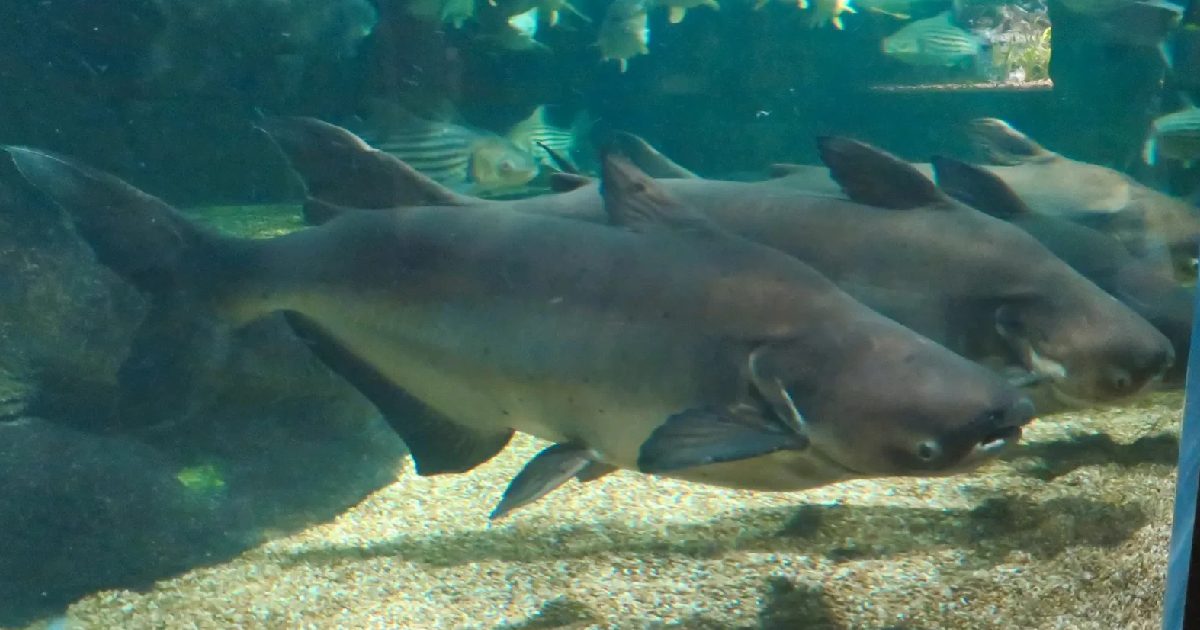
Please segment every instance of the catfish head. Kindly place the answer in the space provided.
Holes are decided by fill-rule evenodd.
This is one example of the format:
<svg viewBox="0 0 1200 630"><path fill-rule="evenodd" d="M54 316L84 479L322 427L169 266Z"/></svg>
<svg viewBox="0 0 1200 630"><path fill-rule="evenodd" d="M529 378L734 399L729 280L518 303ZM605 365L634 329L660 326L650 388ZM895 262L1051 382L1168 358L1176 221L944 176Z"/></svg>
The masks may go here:
<svg viewBox="0 0 1200 630"><path fill-rule="evenodd" d="M1116 402L1142 393L1162 376L1175 360L1174 350L1167 338L1147 321L1098 288L1063 282L1046 286L1060 286L1059 292L1016 296L997 308L994 313L996 329L1027 370L1039 380L1046 380L1060 402L1078 406L1094 402Z"/></svg>
<svg viewBox="0 0 1200 630"><path fill-rule="evenodd" d="M990 307L996 332L1035 381L1047 381L1059 401L1076 406L1089 403L1118 401L1143 392L1173 364L1176 355L1170 341L1143 317L1070 266L1030 234L1022 231L1011 234L1004 240L1008 250L995 256L997 261L1007 260L1007 265L997 264L994 286L980 292L981 300ZM986 170L947 158L935 157L933 163L940 187L956 199L991 216L1017 222L1034 212L999 178ZM1103 259L1096 251L1086 252L1082 238L1058 238L1064 257L1105 283L1117 294L1122 271L1133 270L1128 261Z"/></svg>
<svg viewBox="0 0 1200 630"><path fill-rule="evenodd" d="M783 416L792 408L802 421L812 454L845 471L848 477L897 476L933 476L967 471L994 457L1019 440L1023 426L1035 417L1031 400L997 374L880 315L871 313L854 321L832 321L813 327L803 338L762 346L750 356L751 379L758 393Z"/></svg>

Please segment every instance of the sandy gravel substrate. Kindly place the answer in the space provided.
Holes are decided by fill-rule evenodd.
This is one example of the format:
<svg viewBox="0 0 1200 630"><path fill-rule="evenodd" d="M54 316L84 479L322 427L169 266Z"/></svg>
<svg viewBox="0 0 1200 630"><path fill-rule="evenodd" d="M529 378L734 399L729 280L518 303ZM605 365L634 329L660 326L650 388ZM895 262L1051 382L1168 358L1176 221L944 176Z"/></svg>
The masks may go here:
<svg viewBox="0 0 1200 630"><path fill-rule="evenodd" d="M485 517L513 473L544 444L522 436L499 458L470 474L435 478L403 477L331 522L261 546L224 565L194 570L141 593L118 591L99 593L71 606L64 621L67 628L802 628L893 629L980 628L1148 629L1158 627L1170 524L1181 395L1159 394L1129 408L1049 417L1030 429L1023 450L974 474L945 479L848 482L803 493L771 494L709 488L622 472L585 485L573 483L496 525Z"/></svg>

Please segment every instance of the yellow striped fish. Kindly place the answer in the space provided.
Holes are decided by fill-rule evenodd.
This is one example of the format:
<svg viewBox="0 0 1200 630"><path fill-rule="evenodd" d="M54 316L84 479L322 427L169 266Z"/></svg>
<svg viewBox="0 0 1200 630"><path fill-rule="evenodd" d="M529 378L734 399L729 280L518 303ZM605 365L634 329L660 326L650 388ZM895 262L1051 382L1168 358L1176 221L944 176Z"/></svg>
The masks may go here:
<svg viewBox="0 0 1200 630"><path fill-rule="evenodd" d="M884 54L910 65L952 67L969 65L981 52L983 44L981 38L955 25L950 10L936 16L912 22L882 41L882 50Z"/></svg>
<svg viewBox="0 0 1200 630"><path fill-rule="evenodd" d="M1179 160L1187 164L1200 160L1200 107L1190 106L1183 110L1162 116L1153 121L1150 133L1143 147L1143 160L1150 165L1155 165L1161 157Z"/></svg>
<svg viewBox="0 0 1200 630"><path fill-rule="evenodd" d="M585 111L577 115L570 128L557 127L547 120L545 105L539 105L530 116L512 126L505 135L517 147L533 155L539 164L554 165L554 160L540 147L543 146L563 156L573 159L578 155L586 141L586 136L590 122Z"/></svg>
<svg viewBox="0 0 1200 630"><path fill-rule="evenodd" d="M374 147L400 159L432 179L462 192L488 194L518 188L525 185L537 175L538 167L531 154L522 150L508 139L492 133L448 122L423 120L397 107L386 106L384 110L377 112L374 130L361 132L363 139Z"/></svg>

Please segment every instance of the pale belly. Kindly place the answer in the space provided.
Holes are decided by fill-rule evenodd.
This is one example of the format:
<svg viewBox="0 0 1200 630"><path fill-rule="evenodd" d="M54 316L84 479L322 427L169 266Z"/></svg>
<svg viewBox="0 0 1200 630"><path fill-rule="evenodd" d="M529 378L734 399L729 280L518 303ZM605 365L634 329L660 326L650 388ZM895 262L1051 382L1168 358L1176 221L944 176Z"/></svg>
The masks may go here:
<svg viewBox="0 0 1200 630"><path fill-rule="evenodd" d="M616 329L607 321L555 317L554 313L492 305L480 310L450 306L426 308L383 303L366 306L360 301L349 311L349 301L322 297L304 300L301 312L318 322L354 354L364 359L392 381L440 413L465 426L483 429L511 428L553 442L574 442L594 450L604 462L635 470L638 450L655 428L675 413L720 399L725 394L701 382L696 373L718 368L691 359L707 349L687 349L688 336L624 323ZM729 395L736 390L736 382L727 383Z"/></svg>

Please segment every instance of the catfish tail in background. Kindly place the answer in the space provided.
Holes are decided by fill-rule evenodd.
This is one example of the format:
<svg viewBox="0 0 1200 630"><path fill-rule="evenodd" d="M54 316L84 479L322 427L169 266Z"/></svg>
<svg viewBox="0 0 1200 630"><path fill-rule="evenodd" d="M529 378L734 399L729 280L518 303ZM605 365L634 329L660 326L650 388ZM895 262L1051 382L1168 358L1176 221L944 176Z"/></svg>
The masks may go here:
<svg viewBox="0 0 1200 630"><path fill-rule="evenodd" d="M379 209L413 206L460 206L481 203L480 199L457 193L427 177L393 156L375 149L346 129L313 118L299 117L280 117L260 121L258 125L276 145L303 182L308 195L304 207L305 220L311 224L321 224L350 209Z"/></svg>
<svg viewBox="0 0 1200 630"><path fill-rule="evenodd" d="M50 204L66 213L79 236L90 246L99 261L147 295L149 309L132 341L130 351L119 370L117 412L124 426L153 428L182 421L203 401L224 363L228 352L230 328L214 316L214 307L222 301L222 290L239 282L233 270L241 266L248 255L237 241L195 224L167 204L132 187L118 179L46 152L22 147L7 147L7 154L21 176L49 200Z"/></svg>

